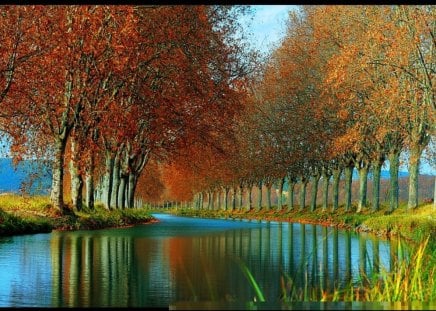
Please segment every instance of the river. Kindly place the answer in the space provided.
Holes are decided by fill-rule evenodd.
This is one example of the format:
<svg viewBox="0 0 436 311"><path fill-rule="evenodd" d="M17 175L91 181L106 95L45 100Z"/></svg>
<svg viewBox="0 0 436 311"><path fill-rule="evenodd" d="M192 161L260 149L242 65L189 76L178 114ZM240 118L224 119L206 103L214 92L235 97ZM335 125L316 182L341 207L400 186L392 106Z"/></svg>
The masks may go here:
<svg viewBox="0 0 436 311"><path fill-rule="evenodd" d="M0 307L164 307L175 306L181 308L187 304L213 302L237 305L260 300L250 276L254 279L266 301L275 304L292 289L302 291L310 287L326 289L343 286L349 282L360 282L361 272L370 275L374 271L391 268L399 252L398 244L370 236L323 226L294 223L238 220L210 219L182 217L165 214L153 214L160 222L125 228L26 235L0 238ZM289 288L283 293L283 286Z"/></svg>

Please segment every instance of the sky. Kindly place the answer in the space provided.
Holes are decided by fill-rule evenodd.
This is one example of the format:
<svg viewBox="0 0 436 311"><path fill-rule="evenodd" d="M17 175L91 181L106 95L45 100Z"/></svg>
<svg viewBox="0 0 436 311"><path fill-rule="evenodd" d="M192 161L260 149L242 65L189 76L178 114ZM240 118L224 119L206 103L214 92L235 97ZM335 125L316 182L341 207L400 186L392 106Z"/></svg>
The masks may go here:
<svg viewBox="0 0 436 311"><path fill-rule="evenodd" d="M262 52L266 53L276 44L282 39L286 32L286 25L285 23L288 17L288 13L290 10L294 10L299 7L295 5L251 5L254 12L254 17L251 23L245 21L246 29L253 33L252 42L254 46Z"/></svg>

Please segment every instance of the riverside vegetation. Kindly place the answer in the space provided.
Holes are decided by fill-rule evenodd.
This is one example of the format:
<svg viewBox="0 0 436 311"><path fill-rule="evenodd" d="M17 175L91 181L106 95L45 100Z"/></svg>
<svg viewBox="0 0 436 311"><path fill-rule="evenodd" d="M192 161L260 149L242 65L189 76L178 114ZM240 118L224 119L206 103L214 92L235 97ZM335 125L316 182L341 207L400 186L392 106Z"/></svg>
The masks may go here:
<svg viewBox="0 0 436 311"><path fill-rule="evenodd" d="M79 230L98 229L110 227L120 227L150 222L155 220L147 210L140 209L106 210L102 205L96 204L95 208L91 210L84 208L80 211L72 211L70 208L68 213L61 214L58 209L55 209L50 202L50 198L45 196L35 196L31 197L7 194L9 195L0 195L0 236L21 234L42 233L50 232L53 230Z"/></svg>
<svg viewBox="0 0 436 311"><path fill-rule="evenodd" d="M435 272L436 263L435 230L436 221L432 203L419 206L411 216L403 206L391 213L382 209L376 212L365 210L359 214L340 208L334 211L319 209L314 211L294 209L290 211L273 209L251 210L242 209L228 210L198 210L186 208L176 208L153 210L149 208L115 210L109 211L97 203L94 210L75 211L62 215L51 205L48 197L40 196L31 197L14 195L1 195L0 200L0 235L7 235L48 232L52 230L65 230L98 229L108 227L118 227L155 221L151 214L155 211L172 213L177 215L216 218L247 219L274 221L287 221L336 226L345 229L370 232L387 237L397 236L401 239L406 239L412 246L411 257L398 261L391 271L383 269L370 276L363 276L358 283L351 283L343 288L327 291L321 286L298 288L294 285L292 276L284 274L280 280L282 289L281 298L283 303L299 301L330 301L413 302L432 302L436 300ZM264 301L263 294L251 272L246 266L243 271L256 293L256 301Z"/></svg>
<svg viewBox="0 0 436 311"><path fill-rule="evenodd" d="M182 208L171 208L166 211L172 214L195 217L203 217L237 219L248 219L274 221L285 221L318 224L326 226L334 226L350 230L369 232L387 238L396 237L401 250L401 241L405 240L411 245L410 258L399 258L393 268L389 271L383 268L369 276L363 275L357 284L351 282L343 288L336 288L332 291L325 290L322 285L313 287L306 285L303 289L295 287L292 276L284 274L280 280L282 290L281 297L283 303L294 302L336 302L340 301L351 302L374 302L429 303L429 306L418 304L419 308L431 309L436 299L435 271L436 267L436 220L433 204L423 204L417 208L412 216L407 210L405 205L392 212L382 208L378 211L364 210L359 213L355 213L354 208L348 212L342 207L334 211L319 209L314 211L294 209L290 211L283 209L278 211L274 208L267 210L244 209L226 210L201 210ZM264 302L264 296L255 279L247 267L243 266L243 271L256 293L256 301Z"/></svg>

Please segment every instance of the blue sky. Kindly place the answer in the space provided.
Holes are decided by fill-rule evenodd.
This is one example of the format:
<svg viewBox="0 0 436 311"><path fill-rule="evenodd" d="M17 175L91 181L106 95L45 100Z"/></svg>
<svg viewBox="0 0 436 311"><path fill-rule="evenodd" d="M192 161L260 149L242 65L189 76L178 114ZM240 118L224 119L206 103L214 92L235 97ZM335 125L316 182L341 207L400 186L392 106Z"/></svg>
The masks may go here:
<svg viewBox="0 0 436 311"><path fill-rule="evenodd" d="M246 29L253 34L252 40L254 47L258 48L261 52L266 53L276 44L277 44L284 35L286 31L286 25L285 23L288 17L289 10L294 10L299 7L295 5L251 5L254 12L254 17L251 22L245 21Z"/></svg>

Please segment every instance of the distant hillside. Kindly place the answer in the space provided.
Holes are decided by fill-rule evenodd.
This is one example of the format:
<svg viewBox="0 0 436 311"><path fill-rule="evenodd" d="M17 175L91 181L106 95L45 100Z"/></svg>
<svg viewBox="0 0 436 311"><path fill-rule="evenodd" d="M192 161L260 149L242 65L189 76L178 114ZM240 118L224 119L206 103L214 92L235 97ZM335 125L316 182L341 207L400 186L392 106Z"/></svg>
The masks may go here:
<svg viewBox="0 0 436 311"><path fill-rule="evenodd" d="M47 194L51 186L51 173L49 168L36 161L29 160L23 161L15 168L12 162L12 159L8 158L0 158L0 193L11 192L17 193L19 191L31 194Z"/></svg>
<svg viewBox="0 0 436 311"><path fill-rule="evenodd" d="M381 173L381 179L390 179L390 174L388 170L382 170ZM406 177L410 176L409 175L408 172L400 171L399 174L399 178ZM355 173L353 177L354 179L358 179L358 174L356 170L355 169ZM372 174L370 172L369 177L372 178Z"/></svg>

